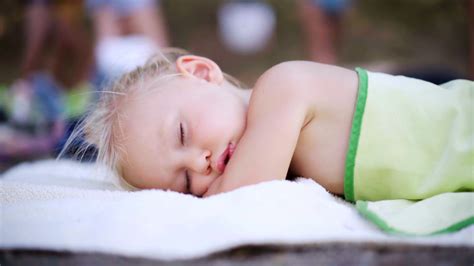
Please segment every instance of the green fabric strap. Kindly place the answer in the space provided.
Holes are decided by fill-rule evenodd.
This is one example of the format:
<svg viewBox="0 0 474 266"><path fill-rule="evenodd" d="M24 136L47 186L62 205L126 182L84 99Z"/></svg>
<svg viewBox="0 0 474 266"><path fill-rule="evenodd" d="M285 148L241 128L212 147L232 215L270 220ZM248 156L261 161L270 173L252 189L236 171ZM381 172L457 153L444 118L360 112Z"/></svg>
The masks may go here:
<svg viewBox="0 0 474 266"><path fill-rule="evenodd" d="M359 140L360 133L361 129L363 116L367 97L368 85L368 76L366 70L359 68L355 68L359 76L358 93L354 114L353 119L351 132L345 166L344 187L344 195L346 200L353 202L355 198L354 191L354 172L355 162Z"/></svg>

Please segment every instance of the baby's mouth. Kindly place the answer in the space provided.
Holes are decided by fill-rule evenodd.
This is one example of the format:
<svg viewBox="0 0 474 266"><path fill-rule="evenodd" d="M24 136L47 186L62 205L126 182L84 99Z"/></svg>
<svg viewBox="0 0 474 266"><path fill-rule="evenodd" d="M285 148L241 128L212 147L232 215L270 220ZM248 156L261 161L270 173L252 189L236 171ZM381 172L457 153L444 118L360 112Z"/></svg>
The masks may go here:
<svg viewBox="0 0 474 266"><path fill-rule="evenodd" d="M231 143L229 143L227 147L219 158L217 165L217 169L221 174L224 172L225 168L233 154L233 153L235 150L235 145Z"/></svg>

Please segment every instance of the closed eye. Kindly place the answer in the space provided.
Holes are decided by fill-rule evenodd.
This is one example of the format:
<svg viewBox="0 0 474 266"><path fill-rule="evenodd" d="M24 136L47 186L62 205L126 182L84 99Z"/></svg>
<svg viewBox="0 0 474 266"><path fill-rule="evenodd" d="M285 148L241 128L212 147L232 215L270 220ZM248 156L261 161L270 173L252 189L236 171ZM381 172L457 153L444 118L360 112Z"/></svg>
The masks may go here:
<svg viewBox="0 0 474 266"><path fill-rule="evenodd" d="M184 127L183 129L183 125L184 124L180 123L180 141L183 146L184 144L185 136Z"/></svg>
<svg viewBox="0 0 474 266"><path fill-rule="evenodd" d="M188 170L185 170L185 182L186 180L185 184L186 188L185 187L186 194L192 194L191 189L191 180Z"/></svg>

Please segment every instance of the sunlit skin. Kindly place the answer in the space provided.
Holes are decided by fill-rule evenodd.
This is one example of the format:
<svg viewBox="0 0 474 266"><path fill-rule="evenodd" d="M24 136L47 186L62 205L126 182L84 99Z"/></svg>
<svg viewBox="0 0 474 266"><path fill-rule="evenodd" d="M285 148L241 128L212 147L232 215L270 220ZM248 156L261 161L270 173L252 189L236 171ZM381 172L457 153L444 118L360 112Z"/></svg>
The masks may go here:
<svg viewBox="0 0 474 266"><path fill-rule="evenodd" d="M195 56L182 56L177 60L176 65L181 75L159 83L157 88L130 98L122 111L121 132L124 153L122 167L125 180L133 186L144 189L153 188L169 190L201 196L208 196L233 190L240 187L271 180L285 179L290 171L292 175L312 178L333 193L342 194L345 158L357 91L358 76L354 71L337 67L302 61L288 62L272 67L260 77L252 90L241 90L226 82L219 67L209 59Z"/></svg>

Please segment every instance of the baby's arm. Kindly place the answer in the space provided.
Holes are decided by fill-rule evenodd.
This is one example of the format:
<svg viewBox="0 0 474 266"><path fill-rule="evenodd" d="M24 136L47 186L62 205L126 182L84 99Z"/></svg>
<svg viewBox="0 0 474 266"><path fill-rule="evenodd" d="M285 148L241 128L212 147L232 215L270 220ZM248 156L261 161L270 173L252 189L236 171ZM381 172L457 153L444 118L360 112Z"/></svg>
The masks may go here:
<svg viewBox="0 0 474 266"><path fill-rule="evenodd" d="M211 184L206 196L232 190L242 186L254 184L265 181L285 178L302 128L309 122L312 115L309 106L309 98L304 89L299 89L298 72L287 65L281 64L267 71L258 81L254 89L249 105L246 130L237 147L223 174Z"/></svg>

